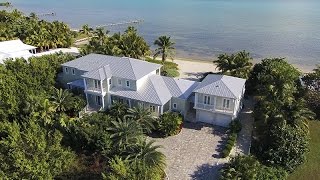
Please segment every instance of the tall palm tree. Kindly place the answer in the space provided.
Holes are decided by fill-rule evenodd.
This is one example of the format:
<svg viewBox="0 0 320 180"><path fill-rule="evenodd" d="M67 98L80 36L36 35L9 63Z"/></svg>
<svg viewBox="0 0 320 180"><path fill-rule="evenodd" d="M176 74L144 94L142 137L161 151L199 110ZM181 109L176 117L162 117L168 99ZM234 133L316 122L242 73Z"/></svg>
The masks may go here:
<svg viewBox="0 0 320 180"><path fill-rule="evenodd" d="M149 110L142 108L144 107L139 106L139 107L130 108L128 111L128 115L125 116L128 117L135 121L139 124L140 124L144 132L149 133L154 129L154 124L155 118Z"/></svg>
<svg viewBox="0 0 320 180"><path fill-rule="evenodd" d="M68 90L64 90L60 88L61 89L54 88L54 92L52 97L53 101L56 106L58 112L63 112L67 110L68 109L68 105L70 101L70 99L72 96L72 95Z"/></svg>
<svg viewBox="0 0 320 180"><path fill-rule="evenodd" d="M162 146L158 145L154 145L155 141L154 140L150 141L145 140L147 139L141 139L133 148L131 153L130 151L129 160L135 163L141 164L144 168L145 167L149 169L156 170L159 172L163 172L165 168L166 164L165 159L165 155L157 149L162 148Z"/></svg>
<svg viewBox="0 0 320 180"><path fill-rule="evenodd" d="M92 33L93 29L88 26L90 25L86 24L82 26L81 33L83 33L85 35L90 36Z"/></svg>
<svg viewBox="0 0 320 180"><path fill-rule="evenodd" d="M107 128L107 131L109 131L111 135L110 136L114 145L118 147L120 150L121 151L125 150L127 147L128 146L132 144L135 144L142 135L142 131L138 124L136 122L129 119L124 118L122 119L118 119L118 121L112 121L111 124L112 124L111 127Z"/></svg>
<svg viewBox="0 0 320 180"><path fill-rule="evenodd" d="M168 57L172 59L173 59L175 47L174 48L175 43L171 41L170 36L160 36L156 41L155 39L154 45L158 46L158 47L155 51L154 58L158 57L160 54L162 57L162 62L165 62Z"/></svg>
<svg viewBox="0 0 320 180"><path fill-rule="evenodd" d="M56 107L53 105L52 104L48 99L45 99L43 103L42 103L39 111L33 113L33 117L37 117L41 119L42 121L43 119L44 124L51 124L53 123L54 115L56 111Z"/></svg>
<svg viewBox="0 0 320 180"><path fill-rule="evenodd" d="M110 32L109 31L105 31L104 28L100 27L101 28L97 28L94 33L96 37L95 37L101 46L103 45L107 37L106 35Z"/></svg>

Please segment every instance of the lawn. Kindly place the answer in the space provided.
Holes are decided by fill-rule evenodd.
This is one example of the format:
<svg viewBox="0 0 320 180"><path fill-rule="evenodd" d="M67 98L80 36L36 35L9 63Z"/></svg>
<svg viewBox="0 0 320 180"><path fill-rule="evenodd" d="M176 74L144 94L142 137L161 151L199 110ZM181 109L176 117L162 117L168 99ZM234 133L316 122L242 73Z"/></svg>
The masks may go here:
<svg viewBox="0 0 320 180"><path fill-rule="evenodd" d="M291 180L314 180L319 179L320 175L320 121L310 121L309 124L311 141L310 139L310 151L307 156L307 161L297 169L294 173L290 175L288 179Z"/></svg>

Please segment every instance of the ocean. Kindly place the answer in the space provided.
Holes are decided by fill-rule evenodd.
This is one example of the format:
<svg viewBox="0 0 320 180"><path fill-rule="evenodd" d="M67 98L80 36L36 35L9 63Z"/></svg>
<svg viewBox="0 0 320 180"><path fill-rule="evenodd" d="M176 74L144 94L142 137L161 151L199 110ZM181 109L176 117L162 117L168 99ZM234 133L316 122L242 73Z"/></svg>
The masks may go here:
<svg viewBox="0 0 320 180"><path fill-rule="evenodd" d="M209 60L215 59L219 53L231 53L246 49L257 59L272 57L286 57L289 62L310 70L320 63L320 0L314 0L92 0L88 1L80 0L52 0L48 1L30 0L10 0L14 7L26 13L34 12L39 13L56 12L56 17L43 17L48 20L58 20L66 22L73 28L79 29L84 23L92 26L140 19L144 19L143 23L135 25L139 32L147 41L151 45L159 35L170 35L175 42L177 51L176 56L182 58ZM122 31L127 27L125 25L107 28L112 32Z"/></svg>

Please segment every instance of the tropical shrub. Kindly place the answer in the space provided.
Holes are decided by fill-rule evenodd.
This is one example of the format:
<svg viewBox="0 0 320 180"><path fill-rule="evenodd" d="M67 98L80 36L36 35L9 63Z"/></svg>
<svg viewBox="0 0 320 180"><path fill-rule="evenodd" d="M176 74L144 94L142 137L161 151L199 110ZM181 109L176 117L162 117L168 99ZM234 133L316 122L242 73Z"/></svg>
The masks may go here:
<svg viewBox="0 0 320 180"><path fill-rule="evenodd" d="M160 116L160 117L157 124L157 129L161 135L165 136L163 137L172 136L177 134L180 132L183 119L181 115L177 113L173 112L167 112Z"/></svg>
<svg viewBox="0 0 320 180"><path fill-rule="evenodd" d="M241 124L240 120L236 119L232 121L231 121L229 125L229 130L230 128L231 133L239 133L240 132L242 128L242 124Z"/></svg>
<svg viewBox="0 0 320 180"><path fill-rule="evenodd" d="M16 123L4 122L0 122L0 132L1 136L0 143L0 156L1 160L0 167L0 176L4 179L27 179L31 178L38 179L52 179L64 171L67 171L69 167L73 162L75 157L74 153L67 149L61 146L62 134L55 130L49 131L39 126L34 120L30 119L29 122L22 125Z"/></svg>
<svg viewBox="0 0 320 180"><path fill-rule="evenodd" d="M233 133L229 134L227 142L223 151L222 152L222 157L224 158L228 157L230 153L236 142L237 135L236 133Z"/></svg>
<svg viewBox="0 0 320 180"><path fill-rule="evenodd" d="M180 73L175 69L169 69L163 68L162 72L161 70L161 75L169 77L179 77L180 75Z"/></svg>
<svg viewBox="0 0 320 180"><path fill-rule="evenodd" d="M283 169L279 168L274 168L265 166L261 164L252 156L242 156L238 155L238 156L231 158L230 162L225 165L220 171L221 172L220 177L221 180L239 179L254 180L276 179L282 180L286 179L287 175L287 174Z"/></svg>

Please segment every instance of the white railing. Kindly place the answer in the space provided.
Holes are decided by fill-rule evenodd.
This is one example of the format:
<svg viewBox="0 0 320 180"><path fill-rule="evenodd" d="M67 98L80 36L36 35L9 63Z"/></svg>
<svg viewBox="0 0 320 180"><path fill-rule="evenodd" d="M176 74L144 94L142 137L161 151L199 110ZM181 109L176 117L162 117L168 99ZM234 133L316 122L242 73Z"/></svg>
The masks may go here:
<svg viewBox="0 0 320 180"><path fill-rule="evenodd" d="M215 110L214 105L203 104L197 103L196 106L196 108L208 110L214 111Z"/></svg>
<svg viewBox="0 0 320 180"><path fill-rule="evenodd" d="M207 110L215 112L231 113L233 113L233 110L232 110L225 108L217 108L213 105L204 104L200 103L196 103L195 108Z"/></svg>

